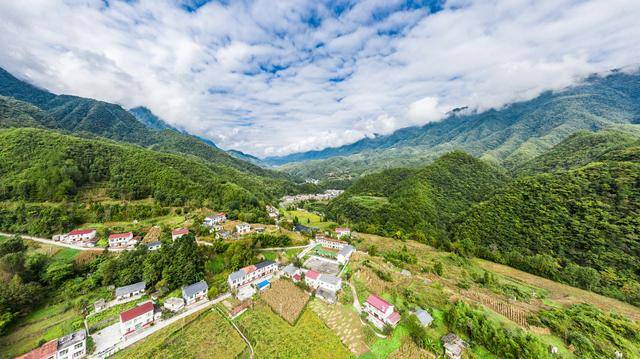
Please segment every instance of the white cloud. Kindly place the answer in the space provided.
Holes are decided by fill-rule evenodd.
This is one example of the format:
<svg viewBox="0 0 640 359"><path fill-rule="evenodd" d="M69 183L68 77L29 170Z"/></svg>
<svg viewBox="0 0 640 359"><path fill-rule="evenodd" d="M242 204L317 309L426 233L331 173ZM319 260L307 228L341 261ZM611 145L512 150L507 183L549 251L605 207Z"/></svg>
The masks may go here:
<svg viewBox="0 0 640 359"><path fill-rule="evenodd" d="M18 76L58 93L67 93L120 103L126 107L145 105L172 124L210 138L225 148L235 148L258 155L274 155L340 145L371 135L391 133L398 128L440 120L447 111L462 106L483 110L534 97L545 90L567 87L592 73L640 63L640 2L633 0L566 0L542 1L516 0L452 0L433 15L426 9L403 6L403 1L364 0L339 10L311 0L229 2L229 6L213 1L189 13L174 0L129 2L90 0L69 1L37 0L26 2L0 1L0 65Z"/></svg>

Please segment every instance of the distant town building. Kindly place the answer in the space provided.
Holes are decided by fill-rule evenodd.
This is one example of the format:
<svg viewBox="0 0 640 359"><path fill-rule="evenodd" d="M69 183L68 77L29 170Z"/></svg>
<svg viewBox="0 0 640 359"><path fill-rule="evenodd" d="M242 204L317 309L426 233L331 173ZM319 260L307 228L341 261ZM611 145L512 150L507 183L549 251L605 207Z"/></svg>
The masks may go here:
<svg viewBox="0 0 640 359"><path fill-rule="evenodd" d="M212 227L219 224L224 223L227 219L226 214L221 212L210 216L207 216L204 220L204 225L208 227Z"/></svg>
<svg viewBox="0 0 640 359"><path fill-rule="evenodd" d="M355 248L354 247L350 245L346 245L338 252L337 257L337 261L341 264L346 264L355 250Z"/></svg>
<svg viewBox="0 0 640 359"><path fill-rule="evenodd" d="M395 328L400 319L400 314L394 310L394 306L389 303L377 295L371 294L363 304L363 309L368 315L368 320L378 328L382 329L386 323Z"/></svg>
<svg viewBox="0 0 640 359"><path fill-rule="evenodd" d="M134 237L132 232L129 232L125 233L121 233L113 234L109 235L108 239L109 247L126 247L132 245L134 245L133 241Z"/></svg>
<svg viewBox="0 0 640 359"><path fill-rule="evenodd" d="M259 279L265 278L270 275L278 269L277 263L273 261L267 260L254 265L250 265L230 274L228 277L228 284L231 290L233 290L251 283Z"/></svg>
<svg viewBox="0 0 640 359"><path fill-rule="evenodd" d="M160 315L160 311L156 312L154 303L149 300L133 308L123 312L120 315L120 331L123 336L126 336L130 334L141 330L150 326Z"/></svg>
<svg viewBox="0 0 640 359"><path fill-rule="evenodd" d="M146 244L147 249L150 251L155 251L160 249L162 245L163 244L159 241L154 241Z"/></svg>
<svg viewBox="0 0 640 359"><path fill-rule="evenodd" d="M173 311L171 312L176 312L180 310L185 307L185 303L183 298L171 297L173 298L170 298L166 299L163 306L168 310Z"/></svg>
<svg viewBox="0 0 640 359"><path fill-rule="evenodd" d="M141 296L146 291L146 286L145 282L140 282L132 284L125 286L116 288L115 292L116 300L120 301L128 299L134 297Z"/></svg>
<svg viewBox="0 0 640 359"><path fill-rule="evenodd" d="M179 229L174 229L172 232L172 240L176 241L175 240L180 238L189 233L189 230L185 228L177 228Z"/></svg>
<svg viewBox="0 0 640 359"><path fill-rule="evenodd" d="M188 286L182 287L182 296L187 306L203 299L207 299L208 286L205 281L200 281L195 283Z"/></svg>
<svg viewBox="0 0 640 359"><path fill-rule="evenodd" d="M464 351L467 346L469 345L465 342L454 333L450 333L444 336L440 339L442 340L445 351L445 356L450 359L461 359Z"/></svg>
<svg viewBox="0 0 640 359"><path fill-rule="evenodd" d="M240 223L236 225L236 232L241 235L242 234L249 233L251 230L251 226L247 223Z"/></svg>
<svg viewBox="0 0 640 359"><path fill-rule="evenodd" d="M27 353L15 358L18 359L69 359L82 358L86 356L86 334L85 330L80 330L58 339L54 339Z"/></svg>
<svg viewBox="0 0 640 359"><path fill-rule="evenodd" d="M350 228L344 227L337 227L339 228L335 228L335 232L338 238L348 237L351 235L351 231Z"/></svg>
<svg viewBox="0 0 640 359"><path fill-rule="evenodd" d="M285 196L281 198L281 206L285 207L290 204L297 202L308 201L320 201L329 200L334 198L338 196L344 192L343 190L336 190L328 189L324 193L312 194L302 194L291 196Z"/></svg>

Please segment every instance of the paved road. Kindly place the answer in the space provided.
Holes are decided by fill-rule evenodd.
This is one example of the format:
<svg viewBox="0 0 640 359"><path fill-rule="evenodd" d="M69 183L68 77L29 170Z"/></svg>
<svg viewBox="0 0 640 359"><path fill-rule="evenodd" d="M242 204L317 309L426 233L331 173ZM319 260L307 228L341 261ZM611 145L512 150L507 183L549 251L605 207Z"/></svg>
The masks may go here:
<svg viewBox="0 0 640 359"><path fill-rule="evenodd" d="M0 236L5 236L10 237L16 235L18 235L24 239L26 239L42 243L47 244L69 248L70 248L82 251L102 251L105 249L101 247L87 247L79 246L62 242L56 241L49 239L37 237L27 235L6 233L0 232ZM123 249L106 248L110 251L121 251L125 249Z"/></svg>
<svg viewBox="0 0 640 359"><path fill-rule="evenodd" d="M259 251L271 251L284 250L295 249L306 248L310 246L310 244L306 245L300 246L280 247L276 247L264 248L256 249Z"/></svg>
<svg viewBox="0 0 640 359"><path fill-rule="evenodd" d="M226 293L216 298L198 303L190 307L185 311L166 320L159 320L152 326L140 333L128 336L125 340L121 340L119 329L119 322L104 329L92 336L96 345L96 351L92 358L103 358L132 345L139 341L164 328L192 314L205 309L230 297L231 293Z"/></svg>
<svg viewBox="0 0 640 359"><path fill-rule="evenodd" d="M297 257L300 259L301 259L311 250L315 247L316 243L315 241L311 241L309 245L306 246L307 248L300 252Z"/></svg>

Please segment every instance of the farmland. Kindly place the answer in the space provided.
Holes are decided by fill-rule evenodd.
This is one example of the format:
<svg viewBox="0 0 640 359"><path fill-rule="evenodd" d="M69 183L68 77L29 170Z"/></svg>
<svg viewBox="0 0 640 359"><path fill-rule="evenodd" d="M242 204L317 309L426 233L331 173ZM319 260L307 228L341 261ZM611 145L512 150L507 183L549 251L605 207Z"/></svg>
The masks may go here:
<svg viewBox="0 0 640 359"><path fill-rule="evenodd" d="M276 314L265 304L259 302L253 309L246 312L238 319L237 323L254 347L256 358L350 358L349 350L341 342L334 332L327 328L317 315L309 307L305 310L295 325L291 326Z"/></svg>
<svg viewBox="0 0 640 359"><path fill-rule="evenodd" d="M337 304L335 305L329 305L321 301L316 299L310 305L313 310L320 316L326 325L339 335L342 341L350 350L354 355L361 355L370 351L364 340L363 327L357 313L348 305Z"/></svg>
<svg viewBox="0 0 640 359"><path fill-rule="evenodd" d="M299 317L309 300L309 296L290 281L282 279L272 282L271 288L265 291L261 296L264 300L271 308L275 312L290 324L293 325Z"/></svg>
<svg viewBox="0 0 640 359"><path fill-rule="evenodd" d="M211 358L214 353L216 358L235 358L241 355L246 348L246 344L226 319L215 310L206 310L206 311L194 314L175 324L161 330L142 341L116 354L114 358Z"/></svg>

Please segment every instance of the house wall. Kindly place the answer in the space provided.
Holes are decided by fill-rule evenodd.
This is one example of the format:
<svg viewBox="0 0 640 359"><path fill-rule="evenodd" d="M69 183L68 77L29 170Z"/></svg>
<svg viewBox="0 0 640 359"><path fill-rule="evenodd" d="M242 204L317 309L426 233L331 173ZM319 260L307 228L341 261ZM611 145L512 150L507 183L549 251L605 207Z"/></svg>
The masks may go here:
<svg viewBox="0 0 640 359"><path fill-rule="evenodd" d="M146 327L149 323L153 322L154 314L152 310L141 315L126 322L121 322L121 334L125 335L136 330L136 326Z"/></svg>
<svg viewBox="0 0 640 359"><path fill-rule="evenodd" d="M56 357L58 359L75 359L84 357L86 354L86 340L83 340L73 345L58 351Z"/></svg>

